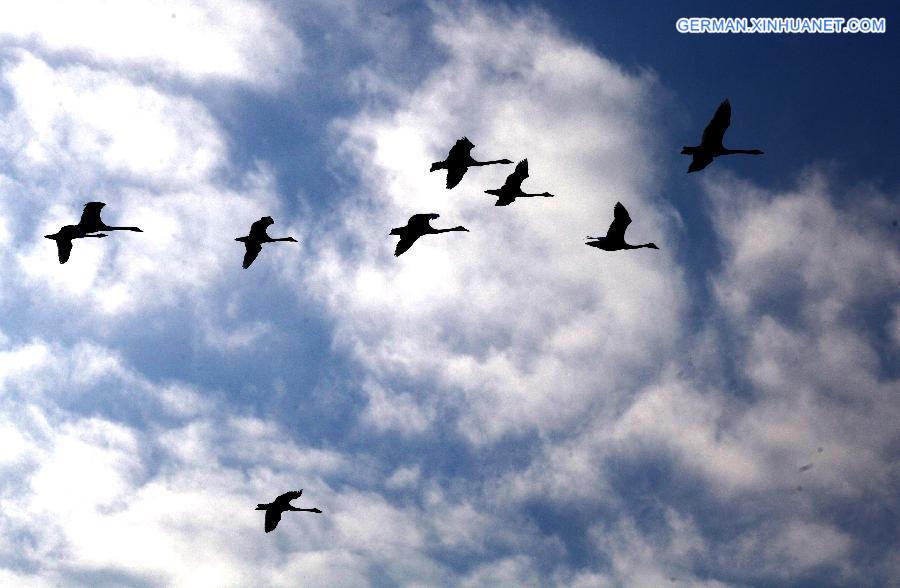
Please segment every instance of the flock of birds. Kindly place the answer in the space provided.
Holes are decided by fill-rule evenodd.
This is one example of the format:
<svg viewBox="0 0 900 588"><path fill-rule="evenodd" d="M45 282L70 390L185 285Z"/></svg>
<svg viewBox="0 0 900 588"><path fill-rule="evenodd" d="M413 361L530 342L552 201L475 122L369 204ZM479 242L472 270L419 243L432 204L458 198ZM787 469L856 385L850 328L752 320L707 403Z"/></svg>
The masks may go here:
<svg viewBox="0 0 900 588"><path fill-rule="evenodd" d="M699 171L708 166L716 157L734 154L763 155L761 150L726 149L722 141L731 119L731 105L726 99L718 107L712 119L705 128L699 145L683 147L681 154L693 156L687 173ZM64 225L57 233L44 236L57 243L59 263L66 263L70 257L73 240L81 238L102 238L112 231L143 232L139 227L106 225L99 216L105 204L101 202L88 202L77 225ZM475 145L464 136L451 148L446 159L432 164L430 171L447 170L446 189L452 189L459 184L470 167L514 163L508 159L477 161L470 154ZM605 236L587 238L586 245L606 251L613 251L645 248L658 249L654 243L635 245L625 242L625 233L632 220L622 203L616 203L613 212L614 217ZM462 226L442 229L433 228L429 222L440 217L435 213L420 213L412 215L405 226L392 229L389 234L401 237L393 255L398 256L406 252L421 237L425 235L469 230ZM265 216L252 223L249 234L235 239L245 245L242 268L248 268L261 252L263 244L278 242L298 242L292 237L272 238L266 231L275 221L271 216ZM525 193L520 186L529 175L527 159L522 159L500 188L485 190L485 193L498 197L495 206L508 206L520 198L555 197L549 193ZM292 506L291 501L300 497L303 490L285 492L270 503L258 504L256 509L265 511L265 533L273 531L281 519L282 513L288 511L323 512L317 508L304 509Z"/></svg>

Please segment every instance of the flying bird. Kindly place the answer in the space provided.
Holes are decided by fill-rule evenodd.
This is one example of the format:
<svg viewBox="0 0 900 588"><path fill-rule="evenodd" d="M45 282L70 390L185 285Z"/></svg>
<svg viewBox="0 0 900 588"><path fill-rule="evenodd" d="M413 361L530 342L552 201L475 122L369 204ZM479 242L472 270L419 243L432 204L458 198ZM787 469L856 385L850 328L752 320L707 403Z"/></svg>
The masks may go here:
<svg viewBox="0 0 900 588"><path fill-rule="evenodd" d="M812 465L814 464L810 463L802 466L800 466L799 470L800 472L804 472L809 470L814 466Z"/></svg>
<svg viewBox="0 0 900 588"><path fill-rule="evenodd" d="M398 256L408 250L419 237L428 234L436 234L454 231L462 231L469 232L463 225L445 229L436 229L430 226L430 220L438 219L440 215L435 213L424 213L422 214L416 214L410 217L406 226L392 229L389 234L400 236L400 240L397 244L394 255Z"/></svg>
<svg viewBox="0 0 900 588"><path fill-rule="evenodd" d="M143 232L139 227L115 227L106 225L101 218L101 211L106 204L102 202L89 202L85 204L78 226L87 233L91 233L103 231L109 231L124 230L138 232Z"/></svg>
<svg viewBox="0 0 900 588"><path fill-rule="evenodd" d="M442 169L447 169L447 179L446 188L451 189L459 184L469 167L490 165L495 164L511 164L511 160L505 159L481 162L474 160L471 156L471 151L475 145L466 137L461 137L450 150L447 158L443 161L432 163L430 170L432 172Z"/></svg>
<svg viewBox="0 0 900 588"><path fill-rule="evenodd" d="M499 197L494 206L506 206L514 202L516 198L529 197L555 197L548 192L537 194L524 193L521 188L522 182L529 177L527 159L523 159L516 166L515 170L506 179L504 184L501 188L485 190L485 193L491 194Z"/></svg>
<svg viewBox="0 0 900 588"><path fill-rule="evenodd" d="M617 202L614 207L614 219L611 224L605 237L585 237L590 241L585 244L597 248L607 251L613 251L629 249L649 248L659 249L654 243L649 243L638 245L632 245L625 242L625 232L631 221L630 216L625 208L621 203Z"/></svg>
<svg viewBox="0 0 900 588"><path fill-rule="evenodd" d="M265 532L268 533L274 530L277 526L281 519L282 513L286 511L298 511L318 513L323 512L317 508L298 508L291 505L291 501L298 498L302 495L302 489L298 491L289 491L277 497L273 502L264 504L258 504L255 510L262 510L266 511L265 518Z"/></svg>
<svg viewBox="0 0 900 588"><path fill-rule="evenodd" d="M63 264L67 262L70 256L73 244L72 240L79 238L84 238L88 237L101 238L108 236L102 233L98 234L89 234L85 232L83 228L78 225L65 225L57 233L49 235L45 235L46 238L56 241L58 252L59 263Z"/></svg>
<svg viewBox="0 0 900 588"><path fill-rule="evenodd" d="M251 265L261 251L263 243L268 243L281 241L296 242L298 241L292 237L272 238L267 233L267 228L276 222L269 216L265 216L252 223L248 236L239 237L234 240L245 243L246 251L243 260L242 268L247 269Z"/></svg>
<svg viewBox="0 0 900 588"><path fill-rule="evenodd" d="M725 132L730 125L731 117L731 103L726 99L718 107L711 121L704 129L700 146L684 146L680 154L692 155L692 160L688 169L688 173L702 170L710 164L714 158L722 155L743 154L762 155L763 151L756 149L747 150L739 149L728 149L723 146L723 140Z"/></svg>

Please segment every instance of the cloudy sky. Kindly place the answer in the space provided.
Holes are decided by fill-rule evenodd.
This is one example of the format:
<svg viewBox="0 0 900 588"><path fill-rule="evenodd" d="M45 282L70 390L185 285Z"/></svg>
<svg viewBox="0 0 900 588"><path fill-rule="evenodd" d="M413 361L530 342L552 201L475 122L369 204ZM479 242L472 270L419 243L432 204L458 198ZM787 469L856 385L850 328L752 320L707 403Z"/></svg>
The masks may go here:
<svg viewBox="0 0 900 588"><path fill-rule="evenodd" d="M886 586L900 575L900 191L897 44L891 2L849 9L831 1L803 13L760 2L751 13L727 13L718 2L634 6L552 0L545 3L208 0L31 0L0 8L0 585L19 586ZM887 35L727 36L677 34L674 23L680 16L887 16ZM474 142L478 159L530 159L525 190L558 195L497 209L483 190L501 185L510 167L473 168L453 192L429 168L463 134ZM726 158L689 177L681 146L695 143L718 103L727 97L734 107L729 146L765 149L766 156ZM141 226L145 231L79 241L65 266L44 236L76 220L85 201L104 200L107 223ZM583 246L583 236L605 232L617 200L629 207L633 242L655 241L660 250L607 253ZM437 226L467 225L471 232L424 239L399 259L388 231L419 211L441 213ZM286 516L276 532L265 535L255 504L298 488L324 514ZM264 214L276 218L271 235L294 235L300 243L268 246L248 271L235 239Z"/></svg>

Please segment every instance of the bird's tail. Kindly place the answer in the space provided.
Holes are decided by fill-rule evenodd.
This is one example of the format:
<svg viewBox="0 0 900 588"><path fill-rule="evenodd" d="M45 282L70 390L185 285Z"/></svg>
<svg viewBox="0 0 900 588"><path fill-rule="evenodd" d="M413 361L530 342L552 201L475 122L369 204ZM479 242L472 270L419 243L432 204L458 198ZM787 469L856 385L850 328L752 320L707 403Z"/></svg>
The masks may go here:
<svg viewBox="0 0 900 588"><path fill-rule="evenodd" d="M696 151L697 147L685 146L682 149L681 154L689 155L693 155Z"/></svg>
<svg viewBox="0 0 900 588"><path fill-rule="evenodd" d="M235 238L235 241L244 242L246 242L247 241L249 237L245 236L241 237Z"/></svg>
<svg viewBox="0 0 900 588"><path fill-rule="evenodd" d="M488 189L483 192L493 195L498 196L500 195L500 193L499 189Z"/></svg>
<svg viewBox="0 0 900 588"><path fill-rule="evenodd" d="M266 504L258 504L255 510L267 510L268 505Z"/></svg>
<svg viewBox="0 0 900 588"><path fill-rule="evenodd" d="M446 163L444 162L435 162L433 163L432 163L429 171L432 172L441 169L445 169L446 167Z"/></svg>

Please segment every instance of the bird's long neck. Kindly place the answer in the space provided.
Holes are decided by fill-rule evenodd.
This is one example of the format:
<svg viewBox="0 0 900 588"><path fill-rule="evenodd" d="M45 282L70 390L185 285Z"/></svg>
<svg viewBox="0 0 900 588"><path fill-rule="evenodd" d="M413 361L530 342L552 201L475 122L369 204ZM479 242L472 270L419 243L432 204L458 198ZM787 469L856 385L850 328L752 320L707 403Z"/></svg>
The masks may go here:
<svg viewBox="0 0 900 588"><path fill-rule="evenodd" d="M522 193L517 196L520 197L554 197L554 195L546 192L542 193L535 193L537 194L529 193Z"/></svg>
<svg viewBox="0 0 900 588"><path fill-rule="evenodd" d="M739 154L747 154L758 155L763 153L760 150L756 149L749 149L751 150L743 149L732 149L722 148L720 151L720 155Z"/></svg>
<svg viewBox="0 0 900 588"><path fill-rule="evenodd" d="M468 231L462 226L456 226L456 227L444 229L433 229L434 234L456 231Z"/></svg>
<svg viewBox="0 0 900 588"><path fill-rule="evenodd" d="M136 227L120 227L104 226L103 225L102 230L124 230L138 232L143 232L140 228Z"/></svg>
<svg viewBox="0 0 900 588"><path fill-rule="evenodd" d="M626 244L622 247L625 249L629 249L650 248L657 249L657 246L653 243L648 243L637 245Z"/></svg>
<svg viewBox="0 0 900 588"><path fill-rule="evenodd" d="M472 159L468 166L482 166L496 164L502 164L506 162L502 160L495 160L480 162Z"/></svg>
<svg viewBox="0 0 900 588"><path fill-rule="evenodd" d="M291 241L295 240L291 237L285 237L281 238L270 238L270 241L274 242L277 241Z"/></svg>

